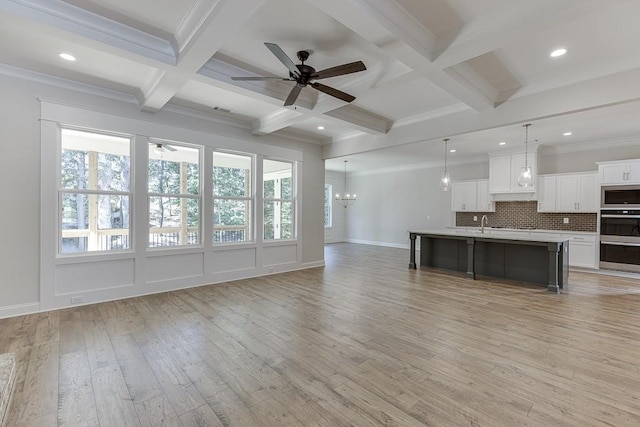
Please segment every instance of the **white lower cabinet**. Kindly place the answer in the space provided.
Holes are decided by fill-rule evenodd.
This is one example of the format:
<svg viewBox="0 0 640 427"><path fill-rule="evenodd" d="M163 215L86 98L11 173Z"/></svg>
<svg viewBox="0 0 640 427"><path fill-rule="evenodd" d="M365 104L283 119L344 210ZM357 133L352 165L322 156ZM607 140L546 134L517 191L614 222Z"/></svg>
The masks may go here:
<svg viewBox="0 0 640 427"><path fill-rule="evenodd" d="M592 235L571 235L571 238L569 242L569 266L574 267L597 268L596 257L596 236Z"/></svg>

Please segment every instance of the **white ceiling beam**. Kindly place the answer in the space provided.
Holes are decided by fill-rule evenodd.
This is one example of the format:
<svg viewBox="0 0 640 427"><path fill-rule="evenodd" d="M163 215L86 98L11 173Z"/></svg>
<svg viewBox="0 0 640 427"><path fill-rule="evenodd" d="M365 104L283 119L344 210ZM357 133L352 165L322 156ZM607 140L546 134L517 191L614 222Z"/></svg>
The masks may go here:
<svg viewBox="0 0 640 427"><path fill-rule="evenodd" d="M325 159L345 156L375 150L394 147L411 143L436 139L549 118L631 102L640 102L640 68L635 69L510 100L493 109L479 112L466 110L433 119L395 127L386 135L368 138L349 139L323 146L323 155Z"/></svg>
<svg viewBox="0 0 640 427"><path fill-rule="evenodd" d="M185 83L196 74L201 67L207 63L218 49L251 17L266 0L220 0L207 10L208 14L206 18L201 20L197 29L191 29L185 37L184 45L178 55L175 69L169 69L153 82L147 85L150 89L144 93L143 110L154 112L162 108Z"/></svg>
<svg viewBox="0 0 640 427"><path fill-rule="evenodd" d="M396 59L430 79L433 83L476 110L481 110L494 107L496 100L488 97L483 91L471 85L469 81L462 82L432 63L433 54L436 49L436 41L432 33L396 2L389 0L353 0L349 2L342 0L324 0L313 5L380 48L388 55ZM379 34L370 30L371 22L367 23L366 20L373 21L378 25L382 25L391 37L384 40L380 40Z"/></svg>

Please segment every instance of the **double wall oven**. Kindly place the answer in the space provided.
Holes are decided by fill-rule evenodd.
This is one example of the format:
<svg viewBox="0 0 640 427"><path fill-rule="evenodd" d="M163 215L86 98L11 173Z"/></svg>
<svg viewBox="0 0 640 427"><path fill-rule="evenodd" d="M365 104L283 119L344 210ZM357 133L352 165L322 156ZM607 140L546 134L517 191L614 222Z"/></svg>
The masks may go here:
<svg viewBox="0 0 640 427"><path fill-rule="evenodd" d="M600 225L600 268L637 272L640 272L640 186L602 186Z"/></svg>

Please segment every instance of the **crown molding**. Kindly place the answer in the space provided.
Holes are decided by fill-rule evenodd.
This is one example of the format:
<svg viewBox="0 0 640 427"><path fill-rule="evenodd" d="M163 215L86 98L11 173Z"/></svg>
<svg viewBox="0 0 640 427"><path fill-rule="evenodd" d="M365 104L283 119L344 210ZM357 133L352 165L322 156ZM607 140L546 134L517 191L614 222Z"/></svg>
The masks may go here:
<svg viewBox="0 0 640 427"><path fill-rule="evenodd" d="M543 156L586 151L591 151L615 148L619 147L636 146L640 145L640 134L623 137L592 141L576 142L554 146L541 146L541 150L540 154Z"/></svg>
<svg viewBox="0 0 640 427"><path fill-rule="evenodd" d="M98 96L137 105L137 95L124 93L119 91L104 88L63 78L53 76L0 63L0 74L3 75L42 84L79 92L84 94Z"/></svg>
<svg viewBox="0 0 640 427"><path fill-rule="evenodd" d="M461 103L457 103L452 105L429 111L393 121L393 128L395 128L413 124L429 120L438 118L452 114L466 111L472 109L467 104Z"/></svg>
<svg viewBox="0 0 640 427"><path fill-rule="evenodd" d="M176 54L170 41L161 38L144 32L60 0L5 0L0 3L0 10L20 15L39 22L103 43L168 64L176 65Z"/></svg>

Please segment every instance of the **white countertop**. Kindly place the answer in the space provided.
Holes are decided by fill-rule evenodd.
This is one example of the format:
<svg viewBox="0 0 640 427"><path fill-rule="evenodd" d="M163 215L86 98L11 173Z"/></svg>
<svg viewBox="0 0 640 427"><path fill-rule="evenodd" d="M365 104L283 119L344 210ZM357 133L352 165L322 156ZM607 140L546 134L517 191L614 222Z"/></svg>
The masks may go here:
<svg viewBox="0 0 640 427"><path fill-rule="evenodd" d="M570 236L558 233L529 233L502 231L503 229L495 229L501 232L494 232L490 229L485 228L485 233L481 233L479 229L475 230L459 229L438 229L416 230L409 230L409 233L464 237L473 237L477 239L490 240L503 240L526 241L537 242L558 243L570 240Z"/></svg>
<svg viewBox="0 0 640 427"><path fill-rule="evenodd" d="M499 227L485 227L485 233L498 232L510 232L527 234L538 233L544 233L561 235L572 236L577 236L581 235L586 236L599 236L598 232L572 231L540 229L509 228ZM466 226L448 226L447 229L456 230L480 230L480 227Z"/></svg>

